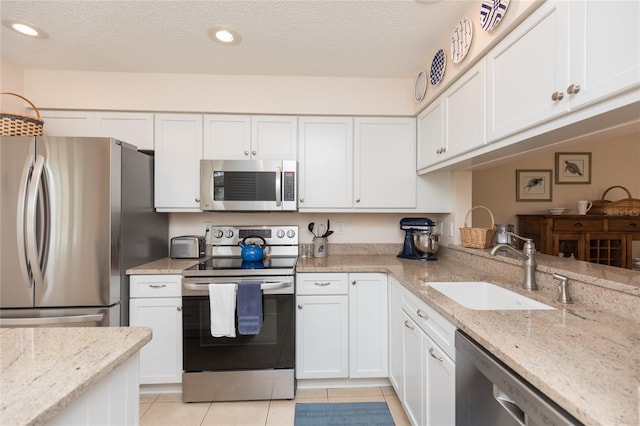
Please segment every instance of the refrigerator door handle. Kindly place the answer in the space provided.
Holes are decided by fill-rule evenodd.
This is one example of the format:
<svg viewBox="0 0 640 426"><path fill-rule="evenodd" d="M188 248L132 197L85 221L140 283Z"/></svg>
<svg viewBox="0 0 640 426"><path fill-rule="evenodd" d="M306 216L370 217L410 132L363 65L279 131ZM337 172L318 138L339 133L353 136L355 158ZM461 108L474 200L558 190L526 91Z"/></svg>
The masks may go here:
<svg viewBox="0 0 640 426"><path fill-rule="evenodd" d="M104 314L89 314L85 315L76 315L72 316L50 317L28 318L0 318L0 327L28 327L44 325L50 326L55 325L69 324L89 322L101 323L104 317Z"/></svg>
<svg viewBox="0 0 640 426"><path fill-rule="evenodd" d="M26 240L26 247L27 259L30 265L34 284L36 286L42 286L43 282L42 272L40 266L40 259L38 251L38 243L36 231L36 210L40 185L44 169L44 156L37 155L33 171L31 175L29 189L27 197L27 202L25 218L26 224L25 228Z"/></svg>
<svg viewBox="0 0 640 426"><path fill-rule="evenodd" d="M27 196L29 180L29 176L32 169L32 157L29 157L26 161L22 172L18 197L17 216L17 240L18 260L21 273L24 278L24 282L28 282L30 289L33 285L33 283L29 276L29 268L27 263L26 240L26 225L25 220Z"/></svg>

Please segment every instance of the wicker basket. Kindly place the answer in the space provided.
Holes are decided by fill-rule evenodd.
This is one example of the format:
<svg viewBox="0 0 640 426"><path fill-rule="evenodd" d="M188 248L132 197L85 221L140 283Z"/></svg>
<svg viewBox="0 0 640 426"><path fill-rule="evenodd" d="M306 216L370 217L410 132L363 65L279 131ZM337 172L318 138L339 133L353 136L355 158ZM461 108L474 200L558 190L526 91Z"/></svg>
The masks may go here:
<svg viewBox="0 0 640 426"><path fill-rule="evenodd" d="M33 103L23 96L14 93L6 92L2 92L1 95L12 95L20 98L27 102L34 109L36 116L27 115L14 112L0 111L0 125L1 131L0 135L5 136L39 136L43 135L44 120L41 119L39 111Z"/></svg>
<svg viewBox="0 0 640 426"><path fill-rule="evenodd" d="M638 199L632 198L631 194L628 189L622 186L612 186L605 190L602 196L602 199L593 201L592 207L587 214L602 214L610 216L640 216L640 200ZM625 191L629 198L627 198L616 201L605 200L608 191L615 188L619 188Z"/></svg>
<svg viewBox="0 0 640 426"><path fill-rule="evenodd" d="M475 206L470 209L465 216L464 227L460 228L462 243L463 247L474 248L489 248L493 246L494 228L495 223L493 213L486 206ZM484 209L489 213L491 220L491 228L472 228L467 226L469 217L473 210L478 209L479 208Z"/></svg>

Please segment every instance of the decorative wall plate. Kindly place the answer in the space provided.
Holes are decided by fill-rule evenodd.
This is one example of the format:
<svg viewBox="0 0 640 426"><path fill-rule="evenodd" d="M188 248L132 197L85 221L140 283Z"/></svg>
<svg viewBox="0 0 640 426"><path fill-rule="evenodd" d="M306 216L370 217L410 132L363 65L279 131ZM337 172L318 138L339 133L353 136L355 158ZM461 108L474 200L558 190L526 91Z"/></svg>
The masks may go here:
<svg viewBox="0 0 640 426"><path fill-rule="evenodd" d="M421 102L424 98L426 92L427 84L427 77L425 71L420 71L416 79L415 86L415 90L414 94L416 102Z"/></svg>
<svg viewBox="0 0 640 426"><path fill-rule="evenodd" d="M456 64L462 61L466 56L472 43L473 35L473 26L472 21L469 17L465 17L458 23L454 30L451 41L451 59L452 63Z"/></svg>
<svg viewBox="0 0 640 426"><path fill-rule="evenodd" d="M486 31L491 31L498 25L506 13L510 0L483 0L480 9L480 23L482 28Z"/></svg>
<svg viewBox="0 0 640 426"><path fill-rule="evenodd" d="M430 72L430 81L433 86L437 85L441 81L444 74L446 63L446 58L443 50L439 49L434 56L431 67Z"/></svg>

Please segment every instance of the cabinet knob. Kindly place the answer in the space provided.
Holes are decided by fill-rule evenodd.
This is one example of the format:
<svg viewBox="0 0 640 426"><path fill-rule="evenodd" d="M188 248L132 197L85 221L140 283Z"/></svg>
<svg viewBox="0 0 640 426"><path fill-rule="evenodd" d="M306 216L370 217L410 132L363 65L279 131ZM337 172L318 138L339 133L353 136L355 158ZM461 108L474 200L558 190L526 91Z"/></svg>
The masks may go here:
<svg viewBox="0 0 640 426"><path fill-rule="evenodd" d="M552 94L551 99L554 101L558 101L562 100L564 96L563 92L559 92L557 91Z"/></svg>
<svg viewBox="0 0 640 426"><path fill-rule="evenodd" d="M178 306L177 309L177 311L182 311L182 306Z"/></svg>
<svg viewBox="0 0 640 426"><path fill-rule="evenodd" d="M303 305L302 304L298 304L297 306L300 311L303 307Z"/></svg>
<svg viewBox="0 0 640 426"><path fill-rule="evenodd" d="M300 203L302 203L304 202L304 198L300 198L299 202L300 200Z"/></svg>
<svg viewBox="0 0 640 426"><path fill-rule="evenodd" d="M254 150L253 152L252 150L252 155L254 155L254 157L257 153L258 152Z"/></svg>
<svg viewBox="0 0 640 426"><path fill-rule="evenodd" d="M360 203L360 199L358 199L360 198L356 199L356 203Z"/></svg>
<svg viewBox="0 0 640 426"><path fill-rule="evenodd" d="M353 280L351 284L354 285L356 285L357 281L355 280Z"/></svg>
<svg viewBox="0 0 640 426"><path fill-rule="evenodd" d="M578 222L577 221L574 225L574 227L581 227L583 226L582 223Z"/></svg>
<svg viewBox="0 0 640 426"><path fill-rule="evenodd" d="M244 155L247 156L249 155L249 151L244 151Z"/></svg>
<svg viewBox="0 0 640 426"><path fill-rule="evenodd" d="M200 198L195 198L195 202L200 203Z"/></svg>
<svg viewBox="0 0 640 426"><path fill-rule="evenodd" d="M568 94L575 94L579 93L580 89L581 89L580 85L574 84L572 84L568 86L567 91Z"/></svg>

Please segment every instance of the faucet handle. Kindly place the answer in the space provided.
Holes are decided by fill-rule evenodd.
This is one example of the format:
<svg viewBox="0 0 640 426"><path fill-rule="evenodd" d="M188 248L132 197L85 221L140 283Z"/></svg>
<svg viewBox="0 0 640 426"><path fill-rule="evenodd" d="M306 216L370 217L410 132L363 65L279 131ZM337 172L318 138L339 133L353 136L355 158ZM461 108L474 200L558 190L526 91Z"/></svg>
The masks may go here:
<svg viewBox="0 0 640 426"><path fill-rule="evenodd" d="M553 275L553 279L559 280L560 282L558 289L559 289L559 294L557 302L564 304L572 304L573 302L571 298L568 293L568 277L555 273Z"/></svg>

